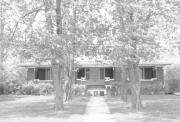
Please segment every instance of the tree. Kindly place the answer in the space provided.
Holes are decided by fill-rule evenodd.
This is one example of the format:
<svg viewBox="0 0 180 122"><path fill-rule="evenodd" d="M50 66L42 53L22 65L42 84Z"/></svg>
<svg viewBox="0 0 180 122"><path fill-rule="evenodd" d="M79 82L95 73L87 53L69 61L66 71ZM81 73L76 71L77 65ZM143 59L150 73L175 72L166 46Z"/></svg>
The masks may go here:
<svg viewBox="0 0 180 122"><path fill-rule="evenodd" d="M57 51L56 53L53 49L52 54L52 61L51 59L52 69L53 79L52 79L54 83L55 95L55 108L56 110L60 110L64 109L63 100L63 80L64 72L64 68L63 63L65 62L62 62L63 58L64 58L63 55L57 55ZM57 40L58 42L61 38L62 32L62 22L61 7L62 1L60 0L56 0L56 33L58 37ZM48 13L51 7L48 7L52 5L51 1L44 1L45 5L46 15L47 28L51 35L52 33L53 35L53 29L51 15Z"/></svg>
<svg viewBox="0 0 180 122"><path fill-rule="evenodd" d="M113 31L114 39L113 49L112 53L112 57L117 65L122 65L123 63L122 70L122 79L123 78L121 90L122 94L122 98L126 99L126 91L127 91L126 87L127 83L131 90L131 100L132 108L139 109L141 108L141 104L140 91L141 83L139 79L139 70L138 66L140 61L150 61L159 56L159 51L161 48L157 38L158 37L157 32L162 31L162 28L155 28L160 25L163 27L168 23L167 13L173 12L171 11L170 3L166 2L158 1L142 1L144 0L136 1L128 1L122 0L114 2L115 8L113 13L114 17ZM165 6L170 8L170 11L165 8L161 8L161 4L165 5ZM173 17L173 13L171 13L169 17ZM165 22L162 24L162 20ZM126 82L129 81L129 83Z"/></svg>
<svg viewBox="0 0 180 122"><path fill-rule="evenodd" d="M64 88L66 88L66 100L71 99L72 91L72 86L74 82L75 66L74 59L83 55L91 57L103 57L105 60L112 59L116 65L118 65L122 71L122 83L118 83L122 87L118 92L122 95L122 99L127 100L127 89L131 88L132 107L139 109L141 105L140 92L140 83L138 75L138 66L139 62L153 59L158 56L160 47L159 40L166 35L173 32L171 31L177 27L175 22L173 28L171 24L173 20L177 20L176 16L174 16L177 4L166 1L146 1L142 0L136 1L117 0L113 1L109 0L104 1L96 0L91 0L87 1L77 0L66 1L58 0L46 0L40 1L34 0L30 1L18 0L7 4L10 5L14 5L15 10L7 9L12 13L8 19L12 21L8 29L11 31L3 30L4 20L6 17L2 18L3 11L1 9L1 48L4 43L4 42L8 42L8 47L1 49L5 50L0 52L6 52L10 44L11 46L18 47L16 50L17 55L20 55L21 59L35 60L39 64L44 61L49 60L51 61L52 67L53 79L55 87L55 107L57 110L64 109L63 104ZM9 43L10 41L3 41L6 34L9 40L13 40L13 43ZM11 18L14 11L19 15ZM168 31L170 26L172 30ZM169 40L168 36L165 40Z"/></svg>

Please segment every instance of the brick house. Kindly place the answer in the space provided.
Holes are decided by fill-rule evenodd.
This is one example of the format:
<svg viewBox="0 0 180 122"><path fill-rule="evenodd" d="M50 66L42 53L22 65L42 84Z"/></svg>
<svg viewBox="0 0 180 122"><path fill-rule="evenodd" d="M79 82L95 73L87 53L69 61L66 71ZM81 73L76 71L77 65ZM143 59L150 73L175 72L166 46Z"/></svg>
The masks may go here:
<svg viewBox="0 0 180 122"><path fill-rule="evenodd" d="M119 67L112 65L114 64L93 63L85 63L80 65L79 65L78 69L75 74L75 83L82 86L86 89L89 94L94 95L100 95L102 96L107 94L107 89L111 88L112 86L116 86L117 82L121 82L121 71ZM138 65L140 69L140 74L141 84L147 86L145 85L150 85L154 83L163 83L164 81L164 72L163 67L169 64L159 63L142 63ZM45 81L51 81L52 77L51 69L51 65L33 65L27 64L29 65L22 65L27 68L27 80L32 80L37 79Z"/></svg>

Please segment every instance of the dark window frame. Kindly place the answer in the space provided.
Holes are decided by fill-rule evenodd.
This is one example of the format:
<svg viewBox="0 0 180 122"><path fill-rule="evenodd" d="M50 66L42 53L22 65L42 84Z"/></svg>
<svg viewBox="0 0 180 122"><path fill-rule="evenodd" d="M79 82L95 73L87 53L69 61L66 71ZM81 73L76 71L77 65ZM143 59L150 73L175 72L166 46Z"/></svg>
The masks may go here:
<svg viewBox="0 0 180 122"><path fill-rule="evenodd" d="M141 74L139 75L141 75L141 79L143 79L148 80L153 78L157 78L157 72L155 67L141 67L140 70L141 70ZM152 74L149 74L150 73Z"/></svg>
<svg viewBox="0 0 180 122"><path fill-rule="evenodd" d="M85 77L88 81L90 78L90 69L88 68L79 68L77 72L77 79L82 79L80 78ZM78 74L79 72L80 71L81 71L82 69L83 73L82 75Z"/></svg>
<svg viewBox="0 0 180 122"><path fill-rule="evenodd" d="M100 79L103 80L106 78L104 77L110 77L110 79L114 79L114 74L115 76L113 67L107 67L105 68L100 68ZM112 70L111 74L112 73L111 75L113 76L107 76L107 72L109 72L106 70Z"/></svg>
<svg viewBox="0 0 180 122"><path fill-rule="evenodd" d="M51 80L51 68L37 68L35 69L35 79L39 79L39 80ZM42 74L40 75L41 72ZM49 74L46 74L49 73ZM42 73L43 72L43 73ZM48 75L48 76L47 76Z"/></svg>

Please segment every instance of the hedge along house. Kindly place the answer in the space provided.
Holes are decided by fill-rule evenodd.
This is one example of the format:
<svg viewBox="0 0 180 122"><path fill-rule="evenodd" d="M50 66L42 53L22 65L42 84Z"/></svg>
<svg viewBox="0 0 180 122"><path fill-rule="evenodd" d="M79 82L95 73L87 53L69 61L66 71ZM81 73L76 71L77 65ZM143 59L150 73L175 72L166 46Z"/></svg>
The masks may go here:
<svg viewBox="0 0 180 122"><path fill-rule="evenodd" d="M120 84L118 83L122 81L121 71L122 72L120 68L110 63L95 62L91 62L87 61L89 62L84 62L79 64L77 68L78 69L75 74L75 84L79 86L84 87L88 93L95 96L98 95L102 96L106 95L108 90L109 90L114 86L118 86L115 84ZM147 86L154 84L163 84L164 82L164 72L163 67L170 64L158 63L141 63L140 65L139 63L140 72L140 76L142 87ZM51 82L52 80L52 71L51 66L50 64L38 65L30 64L26 64L28 65L22 65L22 66L27 68L27 81L37 79L42 81L43 82Z"/></svg>

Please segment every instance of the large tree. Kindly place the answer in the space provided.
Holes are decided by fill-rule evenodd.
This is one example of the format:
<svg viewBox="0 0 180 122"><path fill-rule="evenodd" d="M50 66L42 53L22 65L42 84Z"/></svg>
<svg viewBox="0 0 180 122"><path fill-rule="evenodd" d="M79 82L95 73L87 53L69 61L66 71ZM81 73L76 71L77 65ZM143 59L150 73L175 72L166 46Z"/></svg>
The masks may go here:
<svg viewBox="0 0 180 122"><path fill-rule="evenodd" d="M174 13L171 13L172 7L168 1L163 2L161 1L146 1L142 0L136 1L131 1L121 0L114 2L115 9L113 13L114 13L114 21L113 30L114 40L112 57L117 65L121 65L122 72L122 76L121 91L123 99L127 100L127 88L130 88L131 92L131 100L132 108L139 109L141 108L141 104L140 91L141 83L139 77L139 70L138 66L141 61L151 61L159 56L160 50L160 44L158 39L156 39L160 36L156 33L162 31L165 33L167 32L162 30L162 28L157 28L157 26L165 26L164 24L169 22L169 17L173 17ZM170 9L162 8L161 4L162 4Z"/></svg>
<svg viewBox="0 0 180 122"><path fill-rule="evenodd" d="M179 4L168 1L147 1L141 0L137 1L117 0L113 1L109 0L104 1L98 0L91 0L87 1L79 0L72 0L68 1L62 0L45 0L41 1L33 0L31 1L22 0L12 1L7 4L12 7L5 10L12 14L8 17L4 17L4 9L5 4L2 4L4 1L1 2L1 48L1 53L6 51L11 44L16 47L16 51L21 58L34 60L39 64L44 61L50 60L52 65L53 78L55 89L55 106L56 110L64 109L63 105L64 87L66 88L66 98L71 100L72 86L74 82L74 72L75 74L74 58L84 55L89 56L103 57L105 59L112 59L116 65L120 66L122 71L122 76L123 82L118 84L122 86L120 92L123 99L127 100L127 92L126 88L130 87L132 95L132 107L139 109L141 105L140 92L140 83L138 75L138 65L140 61L153 59L159 52L158 47L161 46L157 41L164 39L163 37L169 33L172 33L173 29L178 27L170 25L177 25L176 23L172 24L172 21L178 23L178 21L173 21L178 18L173 15L177 13L176 9ZM4 35L11 38L7 41L5 41ZM13 40L14 43L9 43L7 47L3 45ZM4 24L6 24L6 29L4 29ZM170 32L169 26L172 29ZM165 39L168 40L169 36Z"/></svg>

